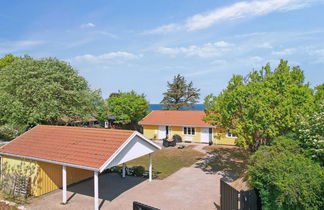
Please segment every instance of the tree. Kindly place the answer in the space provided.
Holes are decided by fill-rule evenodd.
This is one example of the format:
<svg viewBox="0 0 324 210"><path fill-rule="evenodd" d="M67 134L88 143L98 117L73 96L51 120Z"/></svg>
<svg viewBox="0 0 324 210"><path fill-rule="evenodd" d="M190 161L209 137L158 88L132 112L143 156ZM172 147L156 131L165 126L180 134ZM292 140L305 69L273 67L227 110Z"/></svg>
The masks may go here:
<svg viewBox="0 0 324 210"><path fill-rule="evenodd" d="M315 101L316 109L321 109L321 107L324 103L324 84L320 84L322 85L319 85L314 88L315 90Z"/></svg>
<svg viewBox="0 0 324 210"><path fill-rule="evenodd" d="M132 92L120 92L112 94L110 96L106 101L106 117L110 116L115 118L115 123L119 123L124 125L133 123L134 124L138 124L136 123L147 115L147 111L149 107L149 103L146 99L144 94L139 95L134 91L130 91Z"/></svg>
<svg viewBox="0 0 324 210"><path fill-rule="evenodd" d="M324 104L322 101L322 104L317 108L315 112L307 116L301 118L301 123L298 128L296 132L296 136L297 138L300 142L302 148L304 148L306 155L323 165L324 165Z"/></svg>
<svg viewBox="0 0 324 210"><path fill-rule="evenodd" d="M303 155L302 150L298 145L296 140L292 140L281 137L272 142L270 146L261 146L257 152L250 159L248 174L251 186L259 190L262 203L262 209L322 209L324 202L324 176L322 168L317 164Z"/></svg>
<svg viewBox="0 0 324 210"><path fill-rule="evenodd" d="M193 82L187 83L187 82L184 77L179 74L175 76L172 83L168 82L167 81L167 85L168 87L167 92L163 93L164 97L162 101L160 102L162 106L166 109L171 110L178 110L181 108L194 106L193 105L198 102L200 93L200 89L199 89L193 87Z"/></svg>
<svg viewBox="0 0 324 210"><path fill-rule="evenodd" d="M272 71L269 64L263 67L258 71L254 70L245 77L238 75L234 75L230 81L226 89L218 96L209 95L205 98L206 112L207 117L204 119L214 125L221 125L226 128L238 136L238 144L255 151L260 145L264 145L275 137L279 136L291 131L295 131L300 120L300 116L310 112L314 106L314 99L313 92L309 85L304 83L304 75L302 70L297 66L292 67L288 66L287 61L281 60L277 68Z"/></svg>
<svg viewBox="0 0 324 210"><path fill-rule="evenodd" d="M41 123L46 124L55 124L62 119L67 119L70 121L86 119L93 114L101 98L98 91L91 91L86 80L82 77L69 65L63 62L53 58L40 59L36 59L26 56L19 60L15 61L1 69L0 74L0 79L1 83L0 90L0 124L21 125L30 126Z"/></svg>
<svg viewBox="0 0 324 210"><path fill-rule="evenodd" d="M11 54L8 54L4 56L5 57L0 58L0 69L1 69L7 65L8 65L15 61L21 59L18 57L16 57Z"/></svg>

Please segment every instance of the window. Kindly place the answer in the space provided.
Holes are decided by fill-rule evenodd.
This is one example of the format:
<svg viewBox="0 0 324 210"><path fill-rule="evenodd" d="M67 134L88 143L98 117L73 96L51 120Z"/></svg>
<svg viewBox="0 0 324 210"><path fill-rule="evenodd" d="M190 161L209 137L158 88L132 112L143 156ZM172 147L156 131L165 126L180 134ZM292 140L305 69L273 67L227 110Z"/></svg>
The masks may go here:
<svg viewBox="0 0 324 210"><path fill-rule="evenodd" d="M195 135L195 128L193 127L184 127L183 132L185 135Z"/></svg>
<svg viewBox="0 0 324 210"><path fill-rule="evenodd" d="M231 138L237 138L237 136L229 131L230 130L227 130L226 137Z"/></svg>

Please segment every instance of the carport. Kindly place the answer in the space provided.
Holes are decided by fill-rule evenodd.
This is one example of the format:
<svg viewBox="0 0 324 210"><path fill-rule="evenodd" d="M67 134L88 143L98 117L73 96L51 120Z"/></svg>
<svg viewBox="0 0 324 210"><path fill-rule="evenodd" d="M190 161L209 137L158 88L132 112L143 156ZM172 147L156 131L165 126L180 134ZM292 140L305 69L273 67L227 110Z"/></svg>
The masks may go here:
<svg viewBox="0 0 324 210"><path fill-rule="evenodd" d="M50 179L47 175L38 174L35 176L47 176L39 179L43 182L53 183L53 178L59 173L57 165L62 166L61 171L61 183L56 185L62 186L62 202L67 204L67 185L90 177L89 171L93 171L94 191L94 209L99 210L99 174L111 167L122 164L123 166L123 176L125 176L125 163L133 159L146 155L148 155L149 181L152 181L152 153L160 149L160 147L136 131L111 129L86 128L63 126L37 126L14 140L4 147L0 149L0 154L8 159L13 158L25 161L25 159L35 161L36 166L41 167L42 163L47 163L46 167L52 167ZM68 170L73 176L71 181L68 184L69 175ZM77 168L77 171L73 173L71 168ZM40 183L41 187L46 185L46 183Z"/></svg>

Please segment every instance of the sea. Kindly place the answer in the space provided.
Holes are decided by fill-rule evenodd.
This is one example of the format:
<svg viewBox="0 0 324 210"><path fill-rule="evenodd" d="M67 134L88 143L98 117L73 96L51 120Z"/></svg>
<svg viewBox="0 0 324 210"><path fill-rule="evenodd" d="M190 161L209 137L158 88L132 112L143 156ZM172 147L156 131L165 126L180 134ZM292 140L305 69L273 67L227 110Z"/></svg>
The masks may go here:
<svg viewBox="0 0 324 210"><path fill-rule="evenodd" d="M205 105L203 104L194 104L193 107L189 108L182 108L179 110L190 110L199 111L203 111L205 109ZM150 104L150 106L149 110L163 110L163 107L159 104Z"/></svg>

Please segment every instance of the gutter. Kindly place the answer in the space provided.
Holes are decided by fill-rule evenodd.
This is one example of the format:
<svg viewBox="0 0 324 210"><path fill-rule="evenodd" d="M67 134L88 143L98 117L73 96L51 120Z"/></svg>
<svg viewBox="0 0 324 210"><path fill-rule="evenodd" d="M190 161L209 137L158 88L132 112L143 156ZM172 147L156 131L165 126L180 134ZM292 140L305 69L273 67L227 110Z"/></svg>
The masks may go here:
<svg viewBox="0 0 324 210"><path fill-rule="evenodd" d="M66 166L70 167L83 169L92 171L99 172L99 169L97 168L95 168L84 166L72 164L56 161L49 160L38 158L31 157L27 156L13 154L0 152L0 156L1 155L12 157L15 157L20 158L33 160L43 162L59 165Z"/></svg>

